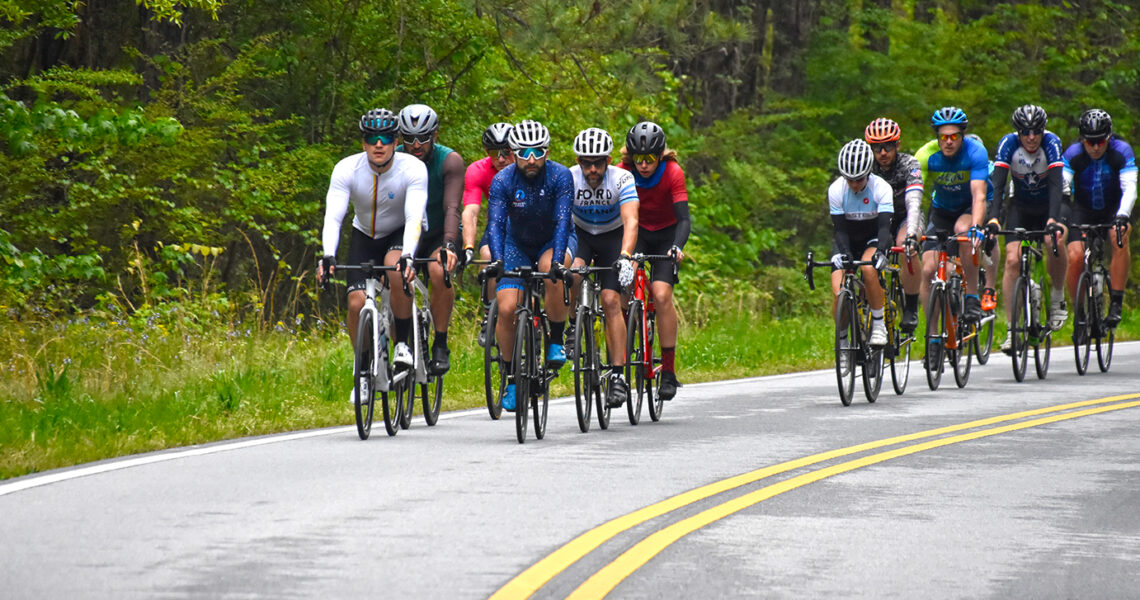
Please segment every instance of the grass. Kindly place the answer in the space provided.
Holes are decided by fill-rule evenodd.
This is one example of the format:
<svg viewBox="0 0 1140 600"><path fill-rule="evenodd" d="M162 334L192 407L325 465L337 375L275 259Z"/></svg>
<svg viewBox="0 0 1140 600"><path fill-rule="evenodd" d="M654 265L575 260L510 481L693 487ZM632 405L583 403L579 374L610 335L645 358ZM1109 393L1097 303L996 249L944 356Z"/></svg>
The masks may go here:
<svg viewBox="0 0 1140 600"><path fill-rule="evenodd" d="M283 323L259 330L232 323L172 325L82 320L16 322L0 331L0 356L7 356L0 385L0 479L124 455L253 435L347 424L354 422L347 400L351 384L351 354L347 337L338 326L321 325L305 330L292 330ZM683 321L677 363L680 380L687 383L829 367L832 363L832 329L827 316L778 319L735 312L722 318ZM476 327L469 309L461 306L451 327L452 370L446 380L444 411L484 406L481 349L474 342ZM572 395L572 381L565 369L551 394ZM1140 324L1126 324L1117 332L1120 339L1135 338ZM1054 356L1056 366L1071 365L1070 352ZM1069 326L1054 337L1059 342L1070 339ZM1002 339L995 330L995 346Z"/></svg>

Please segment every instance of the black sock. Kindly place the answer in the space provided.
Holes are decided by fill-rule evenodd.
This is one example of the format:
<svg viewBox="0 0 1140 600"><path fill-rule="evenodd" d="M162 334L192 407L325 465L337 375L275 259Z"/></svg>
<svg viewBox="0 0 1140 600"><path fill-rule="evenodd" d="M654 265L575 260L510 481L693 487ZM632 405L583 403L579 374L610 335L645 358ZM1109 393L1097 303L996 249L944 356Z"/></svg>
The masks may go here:
<svg viewBox="0 0 1140 600"><path fill-rule="evenodd" d="M564 344L564 336L565 322L552 322L550 324L550 343L560 345Z"/></svg>
<svg viewBox="0 0 1140 600"><path fill-rule="evenodd" d="M395 326L396 342L403 342L407 343L410 339L410 334L412 323L412 318L407 318L405 319L397 318L395 320Z"/></svg>
<svg viewBox="0 0 1140 600"><path fill-rule="evenodd" d="M905 294L904 305L904 309L908 311L917 311L918 299L918 294Z"/></svg>
<svg viewBox="0 0 1140 600"><path fill-rule="evenodd" d="M447 348L447 337L448 335L446 331L442 332L436 331L433 344L433 348L438 347Z"/></svg>
<svg viewBox="0 0 1140 600"><path fill-rule="evenodd" d="M1110 299L1113 304L1121 304L1123 299L1124 294L1124 290L1110 290Z"/></svg>

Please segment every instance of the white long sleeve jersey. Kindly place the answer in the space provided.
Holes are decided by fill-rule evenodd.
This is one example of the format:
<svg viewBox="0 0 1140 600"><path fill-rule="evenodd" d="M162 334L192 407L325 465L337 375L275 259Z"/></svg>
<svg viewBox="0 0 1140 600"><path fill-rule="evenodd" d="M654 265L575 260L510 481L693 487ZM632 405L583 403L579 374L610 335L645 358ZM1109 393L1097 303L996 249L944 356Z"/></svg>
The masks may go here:
<svg viewBox="0 0 1140 600"><path fill-rule="evenodd" d="M335 256L339 242L341 225L351 202L354 210L353 227L372 238L377 239L387 236L403 227L403 254L414 254L426 217L425 209L428 197L428 174L425 164L413 155L397 152L393 157L391 167L383 174L376 174L369 164L366 153L362 152L342 159L334 168L326 198L326 210L322 235L323 251L326 256Z"/></svg>

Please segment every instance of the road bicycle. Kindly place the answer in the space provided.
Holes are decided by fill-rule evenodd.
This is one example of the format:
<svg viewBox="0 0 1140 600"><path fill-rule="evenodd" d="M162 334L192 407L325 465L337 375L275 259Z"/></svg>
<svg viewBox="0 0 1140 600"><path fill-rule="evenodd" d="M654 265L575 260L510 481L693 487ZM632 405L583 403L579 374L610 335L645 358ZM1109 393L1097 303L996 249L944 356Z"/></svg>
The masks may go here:
<svg viewBox="0 0 1140 600"><path fill-rule="evenodd" d="M506 388L508 375L505 371L505 364L495 334L498 317L498 301L494 290L489 289L491 281L495 281L495 275L486 268L479 272L478 280L481 290L481 304L484 308L484 316L481 324L479 344L484 348L484 386L486 405L491 418L497 421L501 416L501 399ZM469 264L491 264L492 261L476 260Z"/></svg>
<svg viewBox="0 0 1140 600"><path fill-rule="evenodd" d="M841 403L849 407L853 398L856 366L861 367L863 386L867 402L876 402L882 384L883 376L883 348L870 346L869 341L871 330L871 309L865 294L865 286L859 274L859 266L873 266L873 261L846 261L844 269L844 277L835 305L835 368ZM814 261L814 252L808 251L804 273L811 290L815 289L813 272L815 268L830 268L833 264L829 261L820 262Z"/></svg>
<svg viewBox="0 0 1140 600"><path fill-rule="evenodd" d="M889 341L883 348L884 357L890 364L893 389L897 395L903 394L909 381L910 360L914 339L913 332L904 332L901 326L902 309L905 303L905 293L902 286L900 274L902 258L906 257L906 268L912 272L914 267L904 248L896 246L890 248L890 259L885 273L881 274L880 281L885 291L884 319Z"/></svg>
<svg viewBox="0 0 1140 600"><path fill-rule="evenodd" d="M571 355L574 382L576 413L580 430L584 434L590 430L592 408L596 406L599 427L604 430L608 428L611 410L607 402L609 379L606 375L621 369L601 360L601 346L605 339L605 319L599 300L602 286L593 275L598 272L612 270L612 267L594 267L583 265L569 270L581 277L574 326L568 333L573 342L567 345L567 352Z"/></svg>
<svg viewBox="0 0 1140 600"><path fill-rule="evenodd" d="M420 275L411 282L413 317L413 341L411 348L414 361L412 382L403 388L407 396L401 403L404 409L400 423L402 430L410 427L411 419L416 401L416 390L418 386L423 409L423 416L428 426L433 426L438 422L444 386L444 375L431 372L428 368L430 357L430 342L435 331L427 287L424 282L427 278L426 264L437 262L447 265L441 249L439 258L417 258L412 261ZM451 288L450 273L444 268L444 283L446 287Z"/></svg>
<svg viewBox="0 0 1140 600"><path fill-rule="evenodd" d="M1049 323L1048 307L1050 286L1046 285L1045 267L1041 261L1043 257L1041 246L1045 237L1052 233L1048 230L1031 231L1023 228L1016 228L1012 230L1000 230L996 233L1019 243L1020 260L1019 273L1015 284L1009 328L1012 345L1010 351L1014 376L1017 382L1023 382L1026 373L1029 347L1033 346L1035 370L1039 380L1047 376L1051 351L1053 329ZM1056 243L1053 248L1053 255L1058 256Z"/></svg>
<svg viewBox="0 0 1140 600"><path fill-rule="evenodd" d="M1106 232L1113 224L1080 224L1070 225L1071 229L1080 230L1084 235L1084 255L1083 268L1076 287L1073 341L1077 371L1079 375L1084 375L1087 371L1091 345L1095 342L1098 366L1101 372L1107 372L1111 364L1114 341L1114 327L1109 327L1105 322L1107 301L1111 288L1111 277L1105 261Z"/></svg>
<svg viewBox="0 0 1140 600"><path fill-rule="evenodd" d="M639 424L643 402L647 401L652 422L660 421L665 402L660 395L661 358L653 355L656 325L656 311L650 288L650 279L645 268L646 263L652 261L670 261L673 272L673 281L677 279L678 267L674 256L670 254L660 255L650 255L635 253L631 258L636 264L628 307L625 372L626 381L630 387L630 395L626 405L630 425Z"/></svg>
<svg viewBox="0 0 1140 600"><path fill-rule="evenodd" d="M928 386L933 391L939 387L945 361L952 365L956 385L961 388L967 384L971 369L973 354L971 345L977 341L978 327L994 320L994 314L985 315L980 323L973 323L963 318L965 306L965 281L959 256L949 257L948 248L971 240L969 234L949 234L941 232L937 235L938 245L936 274L932 282L926 310L926 344L924 364ZM977 263L979 253L975 251L971 258ZM923 235L922 242L931 237Z"/></svg>
<svg viewBox="0 0 1140 600"><path fill-rule="evenodd" d="M333 265L334 273L344 273L355 270L361 271L365 277L365 301L359 313L354 362L354 409L358 434L361 440L366 440L370 435L376 396L379 392L386 431L390 437L398 433L405 410L402 404L408 384L408 369L394 370L390 360L395 344L390 333L394 327L385 272L399 270L397 265L378 265L369 260L358 265ZM410 293L405 282L404 293Z"/></svg>
<svg viewBox="0 0 1140 600"><path fill-rule="evenodd" d="M544 294L544 280L555 280L559 275L549 272L536 271L534 267L524 266L512 271L497 272L497 265L483 270L486 275L500 278L517 278L523 281L522 299L515 312L517 319L513 353L514 380L516 393L516 406L515 410L516 434L519 443L525 443L529 407L533 412L533 426L536 439L543 439L545 434L549 400L549 384L558 374L558 369L551 367L542 357L548 345L549 335L549 321L542 305ZM563 285L564 304L569 304L569 285ZM488 338L495 335L492 329L488 334Z"/></svg>

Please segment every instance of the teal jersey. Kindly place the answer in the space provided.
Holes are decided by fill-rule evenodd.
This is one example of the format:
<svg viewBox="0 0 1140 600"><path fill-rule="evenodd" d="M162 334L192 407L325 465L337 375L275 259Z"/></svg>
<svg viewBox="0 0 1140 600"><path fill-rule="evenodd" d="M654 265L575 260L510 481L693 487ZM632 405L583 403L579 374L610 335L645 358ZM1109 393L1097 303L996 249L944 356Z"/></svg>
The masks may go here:
<svg viewBox="0 0 1140 600"><path fill-rule="evenodd" d="M443 165L447 156L453 152L451 148L435 143L431 154L425 163L428 173L428 199L425 213L427 225L423 238L432 239L439 235L443 235L445 214L443 199L444 189ZM403 144L397 146L397 151L405 152Z"/></svg>

